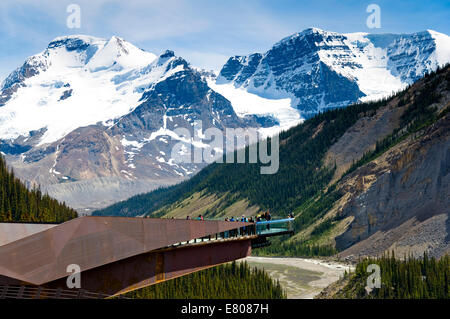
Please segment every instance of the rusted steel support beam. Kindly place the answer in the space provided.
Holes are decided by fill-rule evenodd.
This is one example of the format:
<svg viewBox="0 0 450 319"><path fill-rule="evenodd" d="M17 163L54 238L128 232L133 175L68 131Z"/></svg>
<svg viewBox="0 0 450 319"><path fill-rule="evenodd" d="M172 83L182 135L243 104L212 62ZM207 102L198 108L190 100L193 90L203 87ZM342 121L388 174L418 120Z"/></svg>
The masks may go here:
<svg viewBox="0 0 450 319"><path fill-rule="evenodd" d="M219 242L212 241L194 245L189 245L168 249L155 251L135 256L109 264L86 271L81 273L81 288L86 291L111 295L117 295L178 277L201 270L235 260L247 257L251 254L251 239L232 240ZM67 289L65 278L43 285L49 288L57 288L61 287Z"/></svg>

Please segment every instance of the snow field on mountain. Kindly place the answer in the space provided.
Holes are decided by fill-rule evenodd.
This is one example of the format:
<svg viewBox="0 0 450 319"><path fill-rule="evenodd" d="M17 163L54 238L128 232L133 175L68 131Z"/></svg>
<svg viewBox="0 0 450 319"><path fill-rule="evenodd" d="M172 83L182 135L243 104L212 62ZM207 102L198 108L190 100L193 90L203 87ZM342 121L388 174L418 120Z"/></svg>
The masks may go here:
<svg viewBox="0 0 450 319"><path fill-rule="evenodd" d="M87 52L67 51L64 46L60 47L50 48L35 57L46 65L46 70L39 70L39 74L25 80L25 86L20 88L0 111L0 139L14 139L20 136L28 136L29 132L45 128L45 132L38 145L55 142L77 128L99 123L110 125L109 121L129 113L138 105L143 92L153 84L183 70L183 66L178 66L166 73L167 65L171 59L166 59L159 64L154 54L145 52L118 38L114 37L107 41L95 38L83 37L84 41L93 46L90 51L95 51L92 57L87 56Z"/></svg>
<svg viewBox="0 0 450 319"><path fill-rule="evenodd" d="M403 89L427 73L450 62L450 39L447 35L431 30L409 34L383 34L353 33L343 34L321 30L316 28L310 28L303 31L284 38L263 54L257 65L249 68L249 59L256 54L230 58L218 78L216 83L222 85L228 84L263 98L278 99L291 98L291 105L301 110L313 107L317 111L333 107L343 107L358 100L351 97L359 92L346 95L343 91L342 101L324 102L324 96L336 93L331 91L316 92L312 94L310 92L322 85L329 85L327 77L322 78L321 65L325 65L331 70L357 84L358 88L365 96L359 98L360 101L377 100L391 95Z"/></svg>
<svg viewBox="0 0 450 319"><path fill-rule="evenodd" d="M31 131L43 130L44 134L39 141L39 145L55 142L77 128L100 123L108 126L113 124L114 120L131 112L140 104L143 93L152 88L155 84L183 71L185 63L168 65L177 58L173 54L165 54L158 57L152 53L146 52L115 36L108 40L87 36L76 35L56 38L45 51L28 59L27 68L38 74L26 79L0 110L0 139L13 140L21 136L28 137ZM314 49L321 61L339 74L357 83L358 87L366 96L361 101L375 100L389 95L404 88L410 81L409 75L416 76L450 61L450 38L446 35L430 30L409 35L370 35L366 33L340 34L313 28L286 38L275 44L274 48L290 45L292 39L309 36L313 33L324 36L314 44ZM303 97L295 97L293 91L312 84L302 82L287 82L303 74L311 74L316 64L303 61L298 66L277 75L270 69L263 69L264 64L259 64L253 76L247 79L243 85L225 81L219 76L215 82L212 77L206 79L209 87L229 100L238 116L253 115L270 115L280 122L278 126L260 129L266 136L290 128L302 121L300 110ZM317 101L317 111L329 107L344 106L351 102L346 100L331 105L324 102L325 91L309 98ZM150 138L163 135L176 136L165 127L154 132ZM248 57L239 57L242 64L249 65ZM259 81L264 80L264 85L255 86L255 77ZM278 82L289 83L288 87L278 87ZM286 51L296 49L287 47Z"/></svg>
<svg viewBox="0 0 450 319"><path fill-rule="evenodd" d="M238 116L243 117L246 115L270 115L279 121L280 125L273 128L269 131L268 129L261 129L267 134L274 134L281 130L285 130L300 123L302 121L298 110L292 107L291 106L291 98L275 99L271 99L263 98L255 94L247 92L245 89L239 88L235 88L232 83L224 84L217 84L210 80L208 80L208 86L215 91L222 95L230 101L234 110Z"/></svg>
<svg viewBox="0 0 450 319"><path fill-rule="evenodd" d="M450 62L450 37L447 35L431 30L427 30L431 35L435 41L436 45L435 58L439 65L439 66L443 66L448 63Z"/></svg>

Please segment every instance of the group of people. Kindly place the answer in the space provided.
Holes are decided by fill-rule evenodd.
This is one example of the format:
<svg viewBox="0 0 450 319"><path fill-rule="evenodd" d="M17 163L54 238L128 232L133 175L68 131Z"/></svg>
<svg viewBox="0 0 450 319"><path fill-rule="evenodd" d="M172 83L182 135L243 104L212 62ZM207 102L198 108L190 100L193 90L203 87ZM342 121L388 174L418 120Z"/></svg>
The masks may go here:
<svg viewBox="0 0 450 319"><path fill-rule="evenodd" d="M241 218L240 218L230 217L232 218L225 217L225 221L228 222L241 222L252 223L256 222L269 221L272 219L272 215L270 215L270 211L266 211L268 212L261 213L257 215L253 220L253 216L247 217L246 218L243 214ZM204 220L203 215L201 214L196 218L194 219L198 220ZM287 217L290 218L294 218L294 214L293 213L289 213ZM191 220L191 216L188 215L186 218L187 220Z"/></svg>
<svg viewBox="0 0 450 319"><path fill-rule="evenodd" d="M271 211L267 211L267 212L262 213L256 216L256 222L265 221L270 221L272 218L270 212Z"/></svg>
<svg viewBox="0 0 450 319"><path fill-rule="evenodd" d="M235 218L234 216L230 218L226 217L224 221L229 221L233 222L236 221L254 223L254 222L269 221L272 219L270 212L271 211L267 211L256 215L255 219L251 216L252 217L247 217L243 215L239 218ZM203 222L204 218L203 215L199 214L197 218L194 219L198 220L202 220ZM290 218L294 218L294 217L293 213L289 213L287 217ZM191 217L189 215L185 218L188 220L191 220Z"/></svg>
<svg viewBox="0 0 450 319"><path fill-rule="evenodd" d="M228 218L230 217L225 217L224 221L235 222L242 222L255 223L267 221L271 221L272 217L270 211L266 211L259 214L254 217L253 216L247 217L243 215L239 218L234 217ZM254 235L257 229L257 226L243 226L238 229L234 229L222 232L220 235L223 238L233 237L239 235ZM200 213L197 218L193 219L202 221L204 220L204 216ZM262 227L267 228L269 231L271 227L270 223L264 223ZM287 218L294 218L293 213L289 213ZM192 218L189 215L185 218L190 221Z"/></svg>
<svg viewBox="0 0 450 319"><path fill-rule="evenodd" d="M271 216L270 211L269 211L262 213L258 214L254 219L251 215L251 217L245 217L243 214L242 216L239 220L239 218L231 217L229 220L227 216L225 219L225 221L232 221L251 222L249 223L264 221L269 221L271 220Z"/></svg>
<svg viewBox="0 0 450 319"><path fill-rule="evenodd" d="M204 218L203 215L199 214L197 218L194 219L198 220L202 220L203 222ZM191 220L191 217L188 215L186 218L186 220Z"/></svg>
<svg viewBox="0 0 450 319"><path fill-rule="evenodd" d="M226 221L232 221L230 222L236 221L254 223L255 221L258 222L265 220L267 221L271 220L271 216L269 211L259 214L254 218L252 216L248 217L247 217L244 215L241 216L241 218L235 218L234 216L230 218L226 217L225 220Z"/></svg>
<svg viewBox="0 0 450 319"><path fill-rule="evenodd" d="M244 216L243 214L240 219L238 218L233 217L229 218L227 217L226 216L225 221L229 221L234 222L234 221L247 222L253 223L254 222L253 217L249 217L249 218Z"/></svg>

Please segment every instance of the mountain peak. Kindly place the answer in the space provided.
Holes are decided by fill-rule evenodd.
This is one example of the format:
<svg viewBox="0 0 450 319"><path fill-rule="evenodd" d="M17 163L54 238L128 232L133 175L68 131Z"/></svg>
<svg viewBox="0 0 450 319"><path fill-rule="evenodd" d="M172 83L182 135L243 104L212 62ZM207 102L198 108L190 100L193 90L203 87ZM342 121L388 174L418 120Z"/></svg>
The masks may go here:
<svg viewBox="0 0 450 319"><path fill-rule="evenodd" d="M174 51L170 50L167 50L161 54L160 57L160 58L165 59L163 58L168 58L175 57L175 55Z"/></svg>
<svg viewBox="0 0 450 319"><path fill-rule="evenodd" d="M115 35L113 35L112 37L111 35L110 41L116 41L120 42L121 41L125 41L124 39Z"/></svg>
<svg viewBox="0 0 450 319"><path fill-rule="evenodd" d="M297 39L298 38L308 38L312 36L334 35L338 36L341 34L334 32L328 31L313 27L309 27L311 28L304 29L303 31L295 33L282 39L282 40L275 44L274 47L281 46L279 45L284 45L289 42Z"/></svg>
<svg viewBox="0 0 450 319"><path fill-rule="evenodd" d="M60 36L52 40L48 45L48 49L56 48L65 46L69 51L80 49L84 49L93 44L105 43L106 41L105 39L84 35L67 35L65 36Z"/></svg>
<svg viewBox="0 0 450 319"><path fill-rule="evenodd" d="M319 28L314 27L310 27L306 29L299 33L322 33L329 32L324 30L323 30Z"/></svg>
<svg viewBox="0 0 450 319"><path fill-rule="evenodd" d="M369 100L382 98L414 82L426 73L450 62L450 38L446 35L430 30L409 34L383 34L351 33L344 34L322 30L317 28L309 28L284 38L261 56L251 59L252 55L230 58L222 70L217 80L218 85L231 82L236 86L263 97L290 98L298 109L306 113L315 113L320 110L345 106L359 100ZM339 90L339 96L333 93Z"/></svg>
<svg viewBox="0 0 450 319"><path fill-rule="evenodd" d="M51 42L64 41L64 40L77 39L87 42L101 41L105 41L105 39L88 35L79 34L76 34L72 35L65 35L59 36L53 39Z"/></svg>
<svg viewBox="0 0 450 319"><path fill-rule="evenodd" d="M51 60L60 66L64 67L68 62L72 68L75 66L82 67L87 66L90 71L94 72L107 69L113 67L117 69L141 68L151 63L156 59L156 55L138 48L120 37L114 35L107 39L84 35L69 35L57 37L49 43L48 47L44 54Z"/></svg>

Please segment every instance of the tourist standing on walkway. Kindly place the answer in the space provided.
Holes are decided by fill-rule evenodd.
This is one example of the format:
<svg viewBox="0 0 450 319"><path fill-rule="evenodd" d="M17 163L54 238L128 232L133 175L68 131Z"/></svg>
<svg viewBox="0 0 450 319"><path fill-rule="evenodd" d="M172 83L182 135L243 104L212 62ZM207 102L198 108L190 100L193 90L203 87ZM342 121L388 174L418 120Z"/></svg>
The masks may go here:
<svg viewBox="0 0 450 319"><path fill-rule="evenodd" d="M266 213L265 217L266 221L270 221L271 219L271 215L269 209ZM268 231L270 229L270 225L268 222L267 227Z"/></svg>

